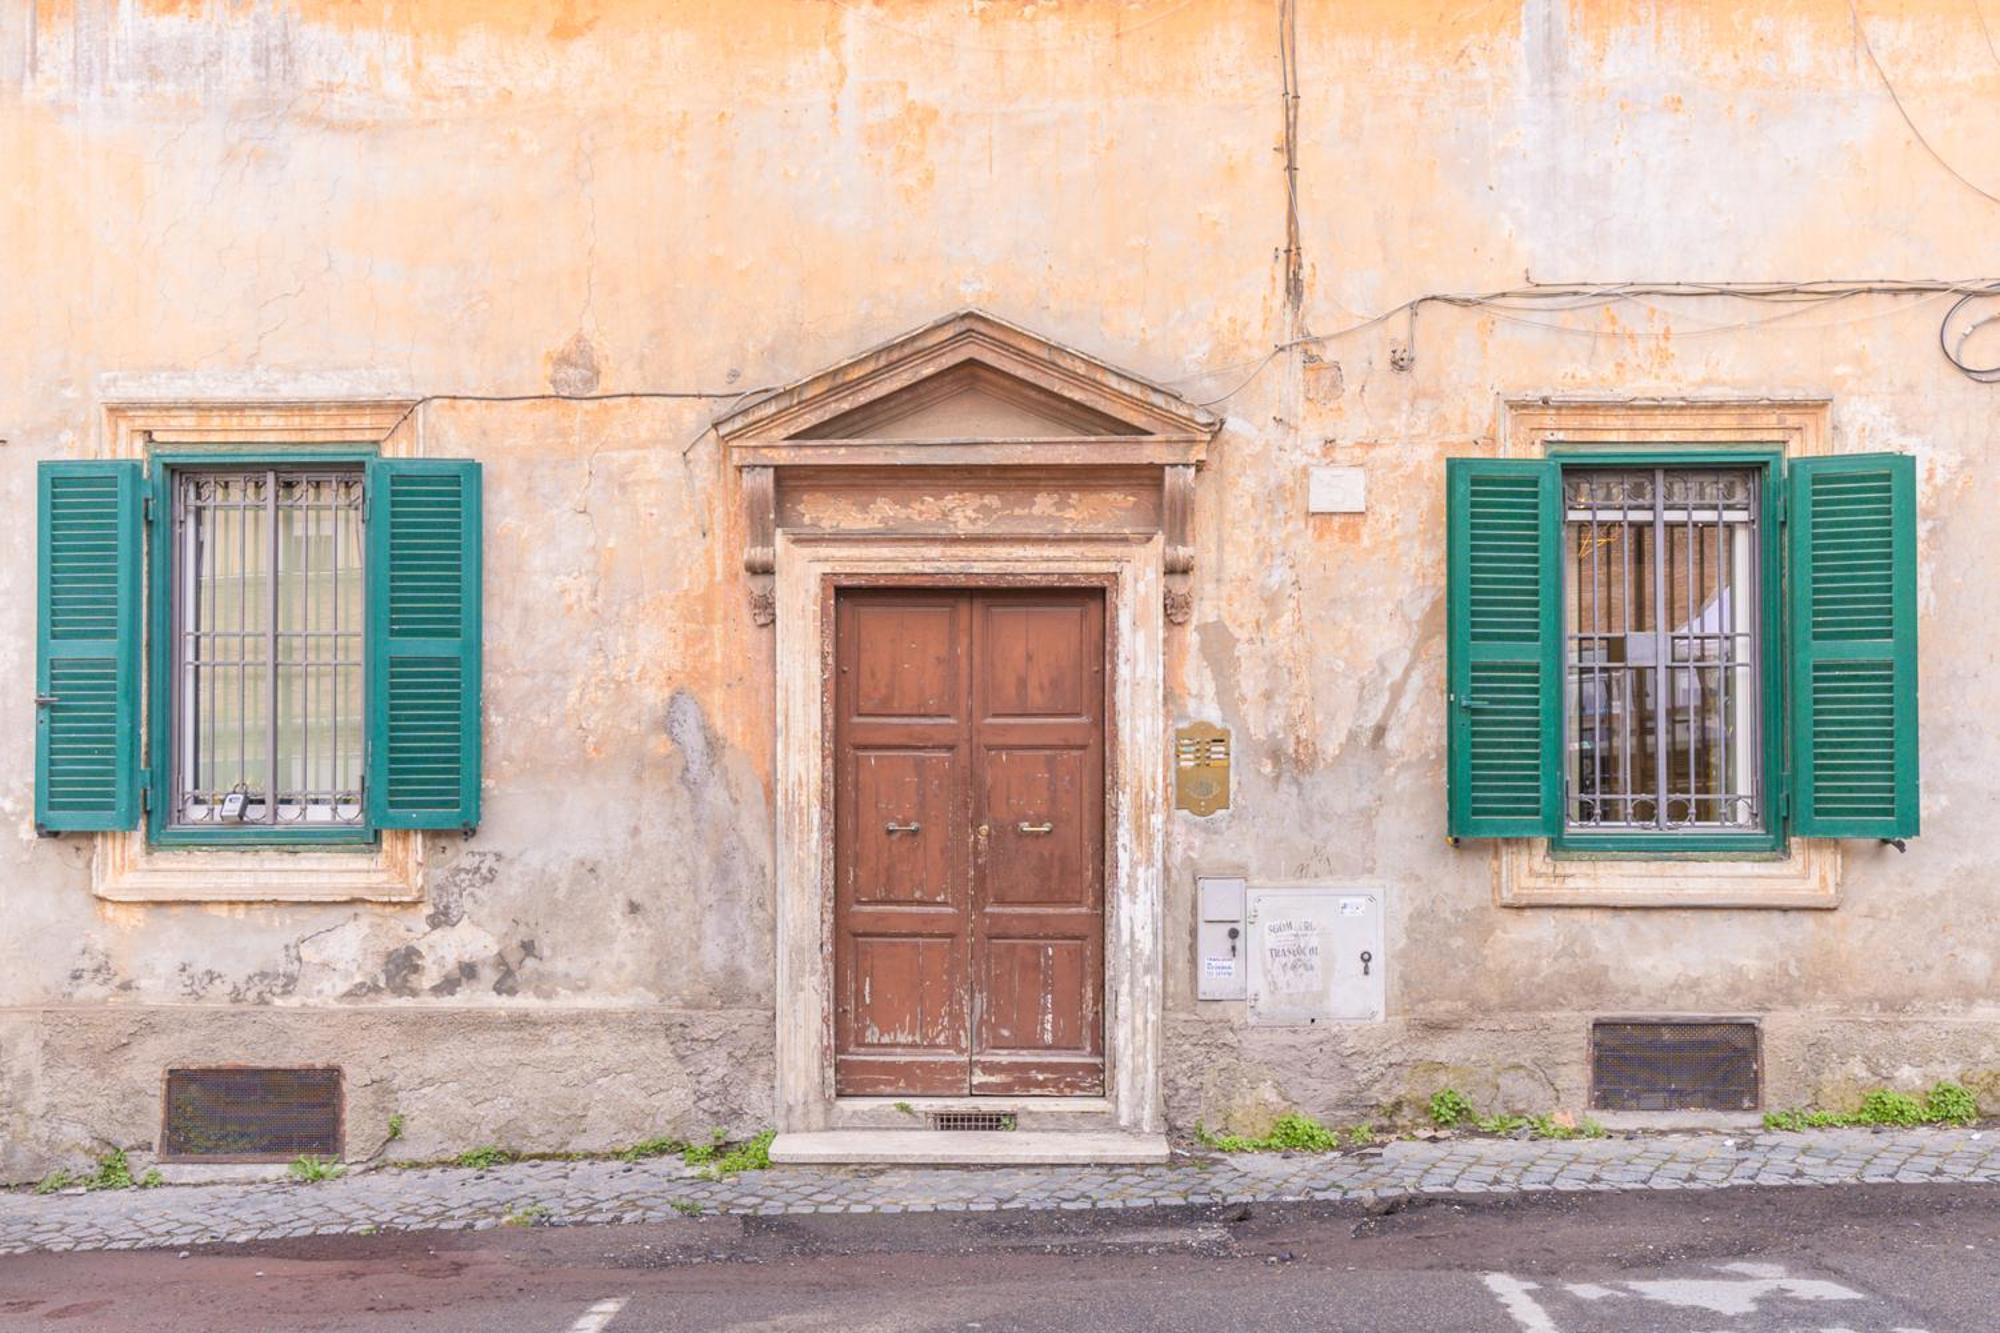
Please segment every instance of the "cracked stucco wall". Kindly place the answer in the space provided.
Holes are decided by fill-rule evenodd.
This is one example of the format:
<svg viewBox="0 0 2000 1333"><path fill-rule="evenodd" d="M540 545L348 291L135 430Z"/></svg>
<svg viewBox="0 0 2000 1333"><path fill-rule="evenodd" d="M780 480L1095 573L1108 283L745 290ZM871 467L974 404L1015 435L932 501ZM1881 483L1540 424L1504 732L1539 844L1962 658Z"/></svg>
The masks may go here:
<svg viewBox="0 0 2000 1333"><path fill-rule="evenodd" d="M1401 317L1259 365L1290 327L1331 335L1416 294L1565 280L1962 276L1990 270L1999 211L1917 144L1859 46L1846 0L1760 5L1543 0L1444 7L1300 0L1299 176L1304 303L1286 307L1276 7L1237 0L870 4L442 3L421 5L30 0L0 11L0 499L26 515L35 460L89 452L107 399L714 391L712 400L432 404L417 421L424 451L483 458L488 482L486 819L476 839L435 838L423 904L131 907L93 900L86 840L33 838L26 689L0 715L0 1175L102 1142L146 1142L163 1063L337 1053L356 1070L355 1126L408 1110L414 1151L499 1137L554 1148L768 1117L772 988L771 641L744 614L741 521L707 423L737 392L802 375L956 306L975 303L1204 400L1235 391L1197 493L1195 621L1167 641L1170 713L1222 721L1238 739L1235 808L1169 826L1167 1102L1177 1125L1279 1100L1344 1114L1450 1075L1523 1104L1578 1098L1586 1015L1666 1009L1767 1014L1775 1098L2000 1065L1995 1003L1994 856L1984 828L1998 773L1991 670L1995 394L1951 372L1935 350L1940 301L1877 297L1788 315L1722 302L1639 302L1552 318L1426 307L1411 372L1391 369ZM1443 844L1442 458L1493 449L1500 399L1535 394L1830 397L1836 449L1908 448L1921 466L1925 835L1905 858L1856 848L1837 913L1496 910L1486 857ZM1357 878L1389 890L1392 1022L1372 1029L1273 1033L1192 1001L1191 877L1220 866L1268 879ZM1869 0L1860 7L1881 62L1936 151L1997 194L1999 68L1966 5ZM0 523L0 679L27 681L33 659L32 523ZM1308 518L1305 469L1320 461L1367 469L1365 515Z"/></svg>

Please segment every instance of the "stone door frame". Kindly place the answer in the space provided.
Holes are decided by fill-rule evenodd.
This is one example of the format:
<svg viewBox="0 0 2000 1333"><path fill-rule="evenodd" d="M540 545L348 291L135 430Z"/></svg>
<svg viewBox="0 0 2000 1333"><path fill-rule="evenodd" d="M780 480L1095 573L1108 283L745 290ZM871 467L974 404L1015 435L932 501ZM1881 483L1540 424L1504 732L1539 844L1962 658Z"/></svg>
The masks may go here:
<svg viewBox="0 0 2000 1333"><path fill-rule="evenodd" d="M832 727L825 684L833 650L833 592L840 586L1091 586L1105 589L1111 667L1106 742L1104 1096L910 1098L913 1109L1007 1110L1043 1123L1151 1134L1163 1131L1159 1049L1163 1004L1163 862L1167 789L1162 653L1164 627L1161 535L1114 534L1057 538L887 537L781 532L774 536L777 695L777 1116L782 1132L848 1128L922 1128L887 1099L834 1094L832 1003L833 881Z"/></svg>

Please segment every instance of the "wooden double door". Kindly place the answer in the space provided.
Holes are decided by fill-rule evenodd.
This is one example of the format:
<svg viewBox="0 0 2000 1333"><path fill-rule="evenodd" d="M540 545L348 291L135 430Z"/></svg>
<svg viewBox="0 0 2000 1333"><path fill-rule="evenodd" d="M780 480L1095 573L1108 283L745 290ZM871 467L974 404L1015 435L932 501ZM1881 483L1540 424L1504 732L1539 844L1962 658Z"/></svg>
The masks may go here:
<svg viewBox="0 0 2000 1333"><path fill-rule="evenodd" d="M833 705L835 830L834 977L836 1092L847 1095L1071 1095L1103 1093L1103 931L1106 690L1105 597L1097 589L935 589L844 589L837 593Z"/></svg>

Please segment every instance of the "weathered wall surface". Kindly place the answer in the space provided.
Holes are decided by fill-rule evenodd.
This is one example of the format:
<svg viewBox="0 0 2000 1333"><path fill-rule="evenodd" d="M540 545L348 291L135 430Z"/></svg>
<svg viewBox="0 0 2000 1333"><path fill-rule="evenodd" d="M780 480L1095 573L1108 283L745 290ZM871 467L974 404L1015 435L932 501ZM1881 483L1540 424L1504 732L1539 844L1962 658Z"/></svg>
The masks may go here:
<svg viewBox="0 0 2000 1333"><path fill-rule="evenodd" d="M1278 6L1234 0L895 4L230 4L39 0L0 14L0 513L0 677L18 684L0 727L0 1176L106 1141L145 1143L165 1063L341 1055L358 1081L356 1148L401 1107L417 1151L501 1136L542 1148L756 1124L770 1107L772 644L744 613L739 506L707 423L740 392L792 379L956 306L976 304L1219 406L1230 417L1199 483L1194 623L1168 632L1169 712L1229 725L1239 740L1234 809L1169 827L1167 1102L1178 1125L1275 1100L1340 1114L1446 1079L1527 1106L1578 1102L1591 1012L1704 1011L1769 1014L1774 1102L1877 1080L2000 1068L1990 810L2000 769L1992 616L1994 389L1967 381L1938 356L1940 298L1876 297L1807 308L1659 298L1554 314L1424 307L1409 371L1390 366L1409 321L1365 319L1418 294L1570 281L1959 277L1992 270L2000 193L2000 66L1970 5L1866 0L1865 31L1932 154L1896 110L1842 0L1763 5L1546 0L1449 6L1298 4L1300 304L1288 304ZM1906 448L1920 459L1925 835L1907 854L1853 847L1837 912L1500 910L1487 849L1444 844L1442 458L1495 449L1501 400L1538 394L1829 397L1835 449ZM421 906L113 906L91 896L88 839L37 840L32 831L33 463L94 450L106 400L657 391L715 396L601 403L432 403L411 421L425 451L483 458L488 482L486 818L475 840L437 839ZM1380 883L1390 898L1390 1023L1366 1029L1272 1032L1191 998L1193 873ZM1308 518L1305 469L1319 461L1367 468L1366 514Z"/></svg>

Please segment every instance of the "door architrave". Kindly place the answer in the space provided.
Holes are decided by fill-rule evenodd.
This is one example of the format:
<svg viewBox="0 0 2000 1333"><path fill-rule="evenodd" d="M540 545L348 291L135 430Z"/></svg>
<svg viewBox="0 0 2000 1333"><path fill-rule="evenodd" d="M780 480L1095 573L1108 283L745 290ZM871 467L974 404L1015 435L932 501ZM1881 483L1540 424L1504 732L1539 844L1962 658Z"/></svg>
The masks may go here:
<svg viewBox="0 0 2000 1333"><path fill-rule="evenodd" d="M1059 538L881 537L779 531L774 538L777 691L777 1115L781 1132L893 1124L900 1117L879 1098L838 1097L834 1092L833 965L834 900L833 733L829 686L834 648L834 595L842 586L1095 587L1105 590L1108 670L1105 756L1104 1097L964 1098L965 1109L1012 1109L1136 1133L1162 1132L1158 1047L1163 1005L1161 872L1166 803L1163 673L1162 536L1123 533Z"/></svg>

